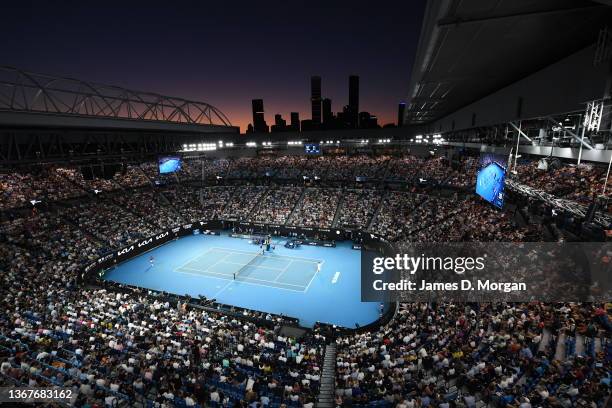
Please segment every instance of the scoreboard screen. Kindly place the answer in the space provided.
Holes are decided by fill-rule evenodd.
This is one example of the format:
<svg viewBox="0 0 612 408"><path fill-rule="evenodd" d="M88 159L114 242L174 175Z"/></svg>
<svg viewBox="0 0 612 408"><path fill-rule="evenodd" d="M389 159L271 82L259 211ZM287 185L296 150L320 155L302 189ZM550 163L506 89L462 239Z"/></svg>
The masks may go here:
<svg viewBox="0 0 612 408"><path fill-rule="evenodd" d="M320 145L318 144L305 144L305 153L308 154L320 154L321 152Z"/></svg>
<svg viewBox="0 0 612 408"><path fill-rule="evenodd" d="M483 152L480 156L476 182L476 193L484 199L496 207L503 208L505 196L504 191L507 166L508 157L504 155L490 152Z"/></svg>
<svg viewBox="0 0 612 408"><path fill-rule="evenodd" d="M158 159L159 171L160 174L165 174L177 172L181 169L181 161L180 157L162 157Z"/></svg>

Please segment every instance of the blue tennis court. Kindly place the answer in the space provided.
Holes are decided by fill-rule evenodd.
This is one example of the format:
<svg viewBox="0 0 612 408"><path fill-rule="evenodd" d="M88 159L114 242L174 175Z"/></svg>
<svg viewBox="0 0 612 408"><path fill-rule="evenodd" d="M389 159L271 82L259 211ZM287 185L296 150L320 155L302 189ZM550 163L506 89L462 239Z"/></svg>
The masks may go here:
<svg viewBox="0 0 612 408"><path fill-rule="evenodd" d="M307 289L317 271L317 264L323 261L312 259L307 259L267 252L253 251L243 251L232 249L212 248L176 269L177 272L204 276L219 277L231 280L237 280L249 283L303 292Z"/></svg>
<svg viewBox="0 0 612 408"><path fill-rule="evenodd" d="M335 248L308 246L304 245L295 249L284 248L284 238L274 238L275 250L262 253L259 245L254 245L249 239L233 238L223 234L219 236L209 235L194 235L175 240L123 263L107 271L103 278L116 282L195 297L203 295L221 303L298 318L302 326L311 326L318 321L349 327L362 326L378 319L379 308L377 303L362 303L360 291L360 252L352 249L350 242L339 242ZM152 266L148 260L151 255L155 260Z"/></svg>

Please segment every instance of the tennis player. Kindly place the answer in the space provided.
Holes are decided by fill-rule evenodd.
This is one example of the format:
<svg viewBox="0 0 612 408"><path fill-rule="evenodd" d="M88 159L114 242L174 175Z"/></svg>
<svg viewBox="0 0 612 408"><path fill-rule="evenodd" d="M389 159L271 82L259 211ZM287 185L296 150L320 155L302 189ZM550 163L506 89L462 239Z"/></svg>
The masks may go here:
<svg viewBox="0 0 612 408"><path fill-rule="evenodd" d="M150 267L153 267L154 265L154 260L155 260L153 256L150 256L149 259Z"/></svg>

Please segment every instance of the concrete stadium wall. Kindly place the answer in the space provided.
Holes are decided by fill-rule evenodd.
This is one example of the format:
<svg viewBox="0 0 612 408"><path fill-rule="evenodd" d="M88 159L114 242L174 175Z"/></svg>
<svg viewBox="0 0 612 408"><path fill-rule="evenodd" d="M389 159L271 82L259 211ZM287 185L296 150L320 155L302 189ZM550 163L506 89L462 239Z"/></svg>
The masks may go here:
<svg viewBox="0 0 612 408"><path fill-rule="evenodd" d="M533 118L558 113L584 110L586 101L602 98L604 92L607 72L609 68L604 63L597 67L593 67L594 44L500 90L432 123L428 127L428 132L443 132L504 123L512 120ZM509 55L507 61L499 61L500 64L512 64L514 59L520 59L522 55ZM475 124L471 123L475 114Z"/></svg>

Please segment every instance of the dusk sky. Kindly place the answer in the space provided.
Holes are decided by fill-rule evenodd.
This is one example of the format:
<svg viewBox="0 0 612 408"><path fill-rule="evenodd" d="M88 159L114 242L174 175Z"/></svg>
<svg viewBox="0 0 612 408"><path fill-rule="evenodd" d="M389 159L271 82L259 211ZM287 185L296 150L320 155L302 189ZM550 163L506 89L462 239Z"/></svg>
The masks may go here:
<svg viewBox="0 0 612 408"><path fill-rule="evenodd" d="M274 114L281 113L288 122L290 111L300 111L300 119L310 118L310 75L322 76L322 96L331 98L333 111L340 111L348 102L348 75L360 75L360 109L378 115L380 125L396 121L397 105L406 96L424 8L424 0L394 1L298 1L138 2L126 0L122 2L22 1L2 5L0 16L0 65L9 65L31 71L71 77L208 102L223 111L244 132L251 119L251 98L264 98L267 123L272 125Z"/></svg>

